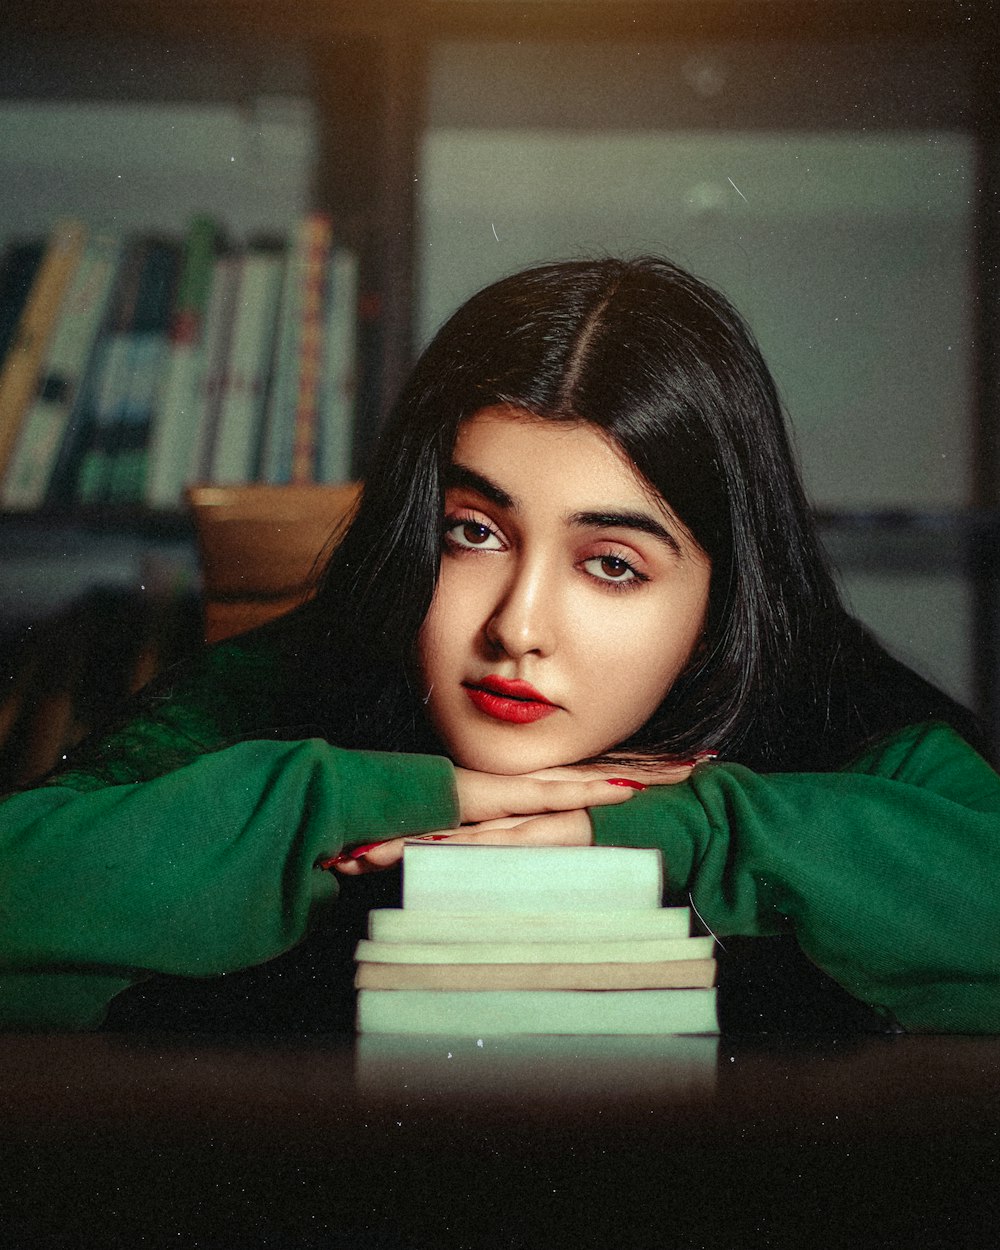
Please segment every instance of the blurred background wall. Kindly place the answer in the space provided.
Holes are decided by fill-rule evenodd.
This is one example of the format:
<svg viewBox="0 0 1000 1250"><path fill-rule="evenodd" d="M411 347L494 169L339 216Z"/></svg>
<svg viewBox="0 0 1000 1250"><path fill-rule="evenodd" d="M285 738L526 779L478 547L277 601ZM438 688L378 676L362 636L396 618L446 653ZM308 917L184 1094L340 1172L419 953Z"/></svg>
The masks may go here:
<svg viewBox="0 0 1000 1250"><path fill-rule="evenodd" d="M120 232L182 231L193 212L217 215L236 245L261 234L287 235L310 207L328 209L363 239L366 294L380 311L374 351L381 354L383 412L407 362L454 307L479 286L534 261L594 254L658 252L722 287L749 320L777 377L807 486L849 602L894 651L1000 726L998 673L996 332L997 328L997 38L978 4L851 4L849 0L707 1L378 0L283 7L256 0L137 7L110 0L70 11L51 0L0 15L0 245L46 230L65 213ZM147 584L197 577L190 534L179 517L0 517L0 631L25 628L99 585L145 595ZM358 412L359 445L371 446L375 415ZM984 515L992 539L977 538Z"/></svg>

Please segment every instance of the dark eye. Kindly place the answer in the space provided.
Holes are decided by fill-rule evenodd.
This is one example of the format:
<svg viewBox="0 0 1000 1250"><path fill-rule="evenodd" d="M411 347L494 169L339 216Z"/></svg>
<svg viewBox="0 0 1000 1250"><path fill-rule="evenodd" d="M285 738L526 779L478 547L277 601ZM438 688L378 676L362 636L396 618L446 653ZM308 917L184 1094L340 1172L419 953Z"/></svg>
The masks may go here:
<svg viewBox="0 0 1000 1250"><path fill-rule="evenodd" d="M471 521L458 521L449 525L445 532L445 538L457 547L469 549L502 550L502 544L499 538L490 527L482 523Z"/></svg>
<svg viewBox="0 0 1000 1250"><path fill-rule="evenodd" d="M629 563L620 557L607 555L594 557L585 561L583 566L588 573L601 580L618 582L634 580L637 575Z"/></svg>

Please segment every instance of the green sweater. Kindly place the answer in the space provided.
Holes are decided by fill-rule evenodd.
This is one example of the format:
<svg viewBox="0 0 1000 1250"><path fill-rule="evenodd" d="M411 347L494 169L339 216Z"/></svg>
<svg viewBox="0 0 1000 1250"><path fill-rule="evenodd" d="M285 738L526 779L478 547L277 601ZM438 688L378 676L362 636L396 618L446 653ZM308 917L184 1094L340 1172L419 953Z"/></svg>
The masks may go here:
<svg viewBox="0 0 1000 1250"><path fill-rule="evenodd" d="M318 738L271 741L286 686L280 634L208 650L153 691L134 718L93 742L81 758L34 790L9 796L0 806L0 1026L11 1028L91 1028L100 1026L115 995L155 973L209 978L269 961L296 944L337 906L338 880L315 863L350 842L451 827L458 821L452 765L440 757L341 750ZM910 1030L1000 1032L1000 777L947 727L922 726L894 735L841 773L760 775L728 763L701 765L684 785L652 788L622 805L592 812L597 842L662 848L672 898L689 899L716 936L792 933L809 958L854 996Z"/></svg>

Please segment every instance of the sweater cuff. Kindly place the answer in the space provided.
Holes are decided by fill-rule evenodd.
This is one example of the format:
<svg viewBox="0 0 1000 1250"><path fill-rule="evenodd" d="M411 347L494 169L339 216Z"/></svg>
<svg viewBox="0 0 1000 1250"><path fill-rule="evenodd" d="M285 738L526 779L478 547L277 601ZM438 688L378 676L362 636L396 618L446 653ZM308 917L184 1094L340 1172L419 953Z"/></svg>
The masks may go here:
<svg viewBox="0 0 1000 1250"><path fill-rule="evenodd" d="M331 748L339 765L338 794L345 842L360 842L456 828L460 819L454 768L449 760L437 756L338 750Z"/></svg>
<svg viewBox="0 0 1000 1250"><path fill-rule="evenodd" d="M664 858L664 874L667 892L672 893L687 890L696 865L699 845L703 845L708 831L708 821L705 810L689 781L672 785L653 786L623 804L588 808L593 828L595 845L651 847L662 851Z"/></svg>

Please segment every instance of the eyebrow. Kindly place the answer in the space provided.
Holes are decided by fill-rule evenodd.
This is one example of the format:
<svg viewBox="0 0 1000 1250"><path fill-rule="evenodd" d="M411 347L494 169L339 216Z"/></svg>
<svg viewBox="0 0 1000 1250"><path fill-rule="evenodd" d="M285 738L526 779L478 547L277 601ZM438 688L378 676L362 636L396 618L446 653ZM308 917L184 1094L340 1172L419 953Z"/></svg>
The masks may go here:
<svg viewBox="0 0 1000 1250"><path fill-rule="evenodd" d="M644 533L662 542L675 552L680 554L680 545L676 537L664 526L648 513L628 510L623 512L586 511L574 513L569 519L571 525L588 528L609 529L622 528L631 529Z"/></svg>
<svg viewBox="0 0 1000 1250"><path fill-rule="evenodd" d="M452 462L447 468L445 476L445 489L464 487L473 490L499 507L509 510L517 510L517 505L513 497L488 478L468 467L457 462Z"/></svg>
<svg viewBox="0 0 1000 1250"><path fill-rule="evenodd" d="M613 511L599 510L574 512L568 519L569 525L580 528L615 529L621 528L635 530L655 538L679 554L681 549L678 539L662 524L650 514L636 510ZM517 501L493 481L469 467L453 461L446 471L445 486L449 489L465 487L478 493L498 507L512 511L518 511Z"/></svg>

